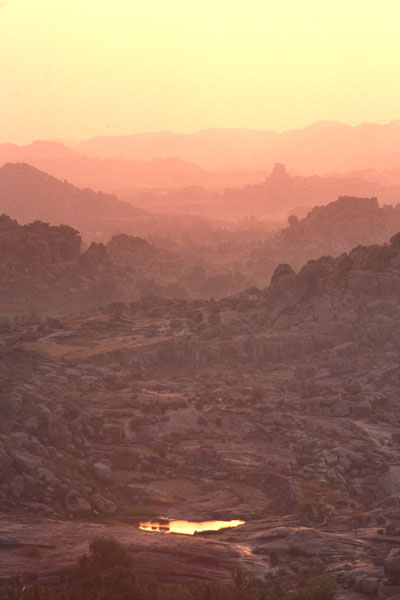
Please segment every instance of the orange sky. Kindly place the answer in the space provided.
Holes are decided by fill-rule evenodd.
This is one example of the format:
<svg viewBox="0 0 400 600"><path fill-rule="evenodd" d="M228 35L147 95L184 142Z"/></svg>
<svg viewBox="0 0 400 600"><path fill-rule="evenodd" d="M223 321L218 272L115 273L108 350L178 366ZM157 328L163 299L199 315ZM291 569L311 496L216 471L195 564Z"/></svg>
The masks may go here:
<svg viewBox="0 0 400 600"><path fill-rule="evenodd" d="M82 138L101 135L163 130L187 132L210 127L237 127L281 130L305 126L314 121L331 119L356 124L364 121L383 122L400 118L399 34L400 0L337 0L330 2L315 0L12 0L0 2L0 141L23 143L45 138Z"/></svg>

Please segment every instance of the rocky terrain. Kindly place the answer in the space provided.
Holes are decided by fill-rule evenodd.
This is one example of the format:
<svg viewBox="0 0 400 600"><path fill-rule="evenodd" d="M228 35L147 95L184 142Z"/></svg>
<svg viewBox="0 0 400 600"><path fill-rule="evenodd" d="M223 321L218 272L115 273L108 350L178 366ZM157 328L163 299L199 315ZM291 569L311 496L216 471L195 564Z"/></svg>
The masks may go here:
<svg viewBox="0 0 400 600"><path fill-rule="evenodd" d="M181 260L167 251L158 249L144 239L123 234L115 236L105 245L94 241L87 249L83 248L79 232L67 225L54 226L38 221L25 225L20 225L5 214L0 219L0 288L2 293L0 302L3 312L12 314L72 309L77 307L97 305L115 299L134 298L151 293L181 295L186 293L177 281L184 269Z"/></svg>
<svg viewBox="0 0 400 600"><path fill-rule="evenodd" d="M221 296L251 283L240 271L229 268L229 259L235 264L235 257L241 248L240 239L226 263L218 262L218 257L208 261L193 252L184 256L155 245L140 237L123 234L114 235L106 244L93 242L86 249L77 230L65 225L54 226L38 221L23 226L6 215L0 215L0 307L4 315L23 315L37 313L45 316L49 313L76 310L76 308L100 306L113 301L129 301L150 295L173 298ZM222 254L226 247L222 239Z"/></svg>
<svg viewBox="0 0 400 600"><path fill-rule="evenodd" d="M400 204L379 206L377 198L369 198L342 196L336 200L324 206L315 206L304 218L300 219L294 215L288 217L288 226L278 232L252 253L252 259L256 261L265 258L276 263L281 262L288 262L295 268L299 268L310 259L316 259L323 255L331 255L336 256L348 251L358 244L382 244L400 229Z"/></svg>
<svg viewBox="0 0 400 600"><path fill-rule="evenodd" d="M0 214L4 213L24 225L38 221L42 221L56 227L64 223L78 230L82 238L82 246L87 249L93 241L99 244L108 244L113 237L117 241L107 248L114 257L115 270L107 277L113 281L99 281L95 296L99 303L113 298L106 290L113 290L118 299L130 298L145 294L155 294L171 296L205 297L218 296L234 293L255 282L259 276L264 283L268 275L263 259L257 264L254 275L248 271L246 264L248 251L267 239L278 224L250 219L235 223L211 220L189 215L162 215L146 212L113 196L75 187L66 181L61 181L26 164L6 164L0 170ZM68 281L62 287L61 298L76 296L82 288L93 287L85 281ZM141 246L133 241L130 247L118 248L124 234L150 242ZM65 261L57 271L57 282L61 273L75 271L74 265ZM25 304L25 293L19 293L18 304ZM89 299L82 298L85 307ZM65 308L56 300L59 309ZM41 235L45 236L47 230L43 229ZM99 254L92 252L92 259ZM91 281L91 275L84 275Z"/></svg>
<svg viewBox="0 0 400 600"><path fill-rule="evenodd" d="M264 581L277 581L288 590L312 574L328 574L339 582L343 599L369 595L384 600L400 593L400 408L397 396L400 382L399 340L400 238L398 233L385 245L358 246L338 257L326 256L309 262L296 273L288 263L279 265L266 289L254 288L216 301L165 299L155 296L45 321L3 322L0 331L0 381L1 399L0 444L1 578L20 573L27 582L37 574L45 582L60 584L65 566L78 557L94 534L106 532L125 542L143 570L164 580L227 581L233 568L245 568ZM243 519L246 523L236 528L194 537L138 531L137 522L153 517L205 520Z"/></svg>

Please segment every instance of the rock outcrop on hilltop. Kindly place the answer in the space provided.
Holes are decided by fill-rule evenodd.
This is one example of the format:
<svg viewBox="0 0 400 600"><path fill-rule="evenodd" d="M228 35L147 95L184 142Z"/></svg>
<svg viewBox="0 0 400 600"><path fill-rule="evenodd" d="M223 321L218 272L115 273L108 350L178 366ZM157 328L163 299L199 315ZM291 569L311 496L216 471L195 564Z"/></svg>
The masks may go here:
<svg viewBox="0 0 400 600"><path fill-rule="evenodd" d="M163 249L158 248L146 240L140 237L123 234L114 235L107 245L107 250L114 263L122 266L134 268L153 266L157 270L171 268L174 258L171 253ZM181 261L175 257L175 266L178 267Z"/></svg>
<svg viewBox="0 0 400 600"><path fill-rule="evenodd" d="M349 250L359 244L382 244L400 229L400 204L393 206L387 205L380 207L376 198L363 198L343 196L324 206L315 206L304 218L299 220L293 215L288 218L289 226L278 233L259 250L255 253L259 258L264 255L273 260L289 263L298 268L308 260L318 258L323 255L331 255L336 256Z"/></svg>
<svg viewBox="0 0 400 600"><path fill-rule="evenodd" d="M0 219L0 285L1 291L0 308L7 313L37 310L67 310L101 305L114 301L130 301L149 295L172 298L202 297L214 295L221 296L232 290L241 289L250 283L241 273L216 265L199 266L198 257L180 256L157 246L140 237L123 234L114 235L107 244L94 242L84 251L78 231L68 226L54 226L38 221L24 226L4 214Z"/></svg>
<svg viewBox="0 0 400 600"><path fill-rule="evenodd" d="M0 218L0 265L2 270L11 273L21 271L27 272L36 271L43 271L60 262L78 260L81 252L81 239L78 231L66 225L56 226L51 226L47 223L36 221L28 225L20 226L17 221L3 214Z"/></svg>
<svg viewBox="0 0 400 600"><path fill-rule="evenodd" d="M6 215L0 215L0 282L1 298L0 305L6 312L47 309L65 309L96 305L118 299L134 299L150 293L185 295L185 290L176 282L182 271L181 261L169 252L158 249L143 239L126 235L114 236L108 244L94 242L82 252L81 238L78 231L66 225L54 226L38 221L23 226Z"/></svg>
<svg viewBox="0 0 400 600"><path fill-rule="evenodd" d="M78 231L66 225L54 226L38 221L23 226L6 215L0 215L0 283L2 294L2 305L10 305L17 309L23 306L32 306L36 302L46 306L54 300L64 298L66 293L80 294L98 279L106 266L110 267L110 260L104 247L100 244L93 243L86 252L81 253L81 238Z"/></svg>

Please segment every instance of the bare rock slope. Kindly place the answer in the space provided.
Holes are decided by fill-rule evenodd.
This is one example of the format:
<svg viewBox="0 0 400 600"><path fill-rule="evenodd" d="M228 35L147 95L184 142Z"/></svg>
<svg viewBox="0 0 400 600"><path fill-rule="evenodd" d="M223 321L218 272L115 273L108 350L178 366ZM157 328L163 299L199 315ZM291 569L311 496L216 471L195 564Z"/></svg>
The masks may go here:
<svg viewBox="0 0 400 600"><path fill-rule="evenodd" d="M385 599L400 593L397 552L400 527L400 408L397 396L400 382L399 337L400 244L398 233L385 245L359 246L337 258L326 256L309 262L297 273L287 264L280 264L266 290L253 289L218 301L168 300L153 296L104 312L97 310L43 322L3 323L0 332L1 355L0 508L2 515L2 575L20 573L62 577L63 568L83 550L94 532L107 532L129 543L131 553L158 558L158 578L225 580L231 567L243 566L262 578L279 578L289 590L304 576L325 573L337 578L344 595L364 594ZM137 522L152 517L247 521L238 528L180 542L172 534L137 532ZM20 546L42 545L35 563ZM148 572L154 573L155 560L148 560ZM273 570L278 554L280 569Z"/></svg>

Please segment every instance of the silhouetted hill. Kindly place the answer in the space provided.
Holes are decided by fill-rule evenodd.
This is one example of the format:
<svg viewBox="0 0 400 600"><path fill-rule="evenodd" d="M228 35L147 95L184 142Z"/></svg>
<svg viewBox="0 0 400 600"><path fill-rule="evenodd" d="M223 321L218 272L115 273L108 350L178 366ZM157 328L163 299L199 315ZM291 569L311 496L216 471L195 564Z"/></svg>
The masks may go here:
<svg viewBox="0 0 400 600"><path fill-rule="evenodd" d="M75 143L73 147L83 153L101 158L123 157L138 160L147 160L155 157L164 158L171 156L178 156L184 160L196 163L207 169L270 169L275 162L282 162L288 164L297 172L307 174L370 168L380 169L397 168L400 164L400 121L394 121L384 125L365 123L354 127L336 122L324 121L299 129L282 132L249 130L243 129L211 129L189 134L177 134L169 132L149 133L125 136L99 137Z"/></svg>
<svg viewBox="0 0 400 600"><path fill-rule="evenodd" d="M26 146L18 146L11 144L0 144L0 165L9 162L25 162L60 179L66 179L76 185L119 195L136 189L147 188L164 188L168 189L194 185L201 185L207 188L222 189L226 186L240 186L246 183L254 183L263 179L264 172L209 172L196 165L173 156L162 158L153 157L148 160L130 160L119 156L108 159L93 158L71 149L60 143L49 141L36 141Z"/></svg>
<svg viewBox="0 0 400 600"><path fill-rule="evenodd" d="M340 196L378 197L381 204L395 204L400 201L400 185L384 185L379 181L370 181L362 176L358 177L350 174L346 177L338 175L324 176L298 176L290 174L282 164L276 164L271 173L262 182L240 188L226 188L221 194L198 187L185 188L168 192L163 195L156 192L134 193L129 196L129 200L135 205L158 213L197 214L209 218L218 218L228 220L234 220L253 215L262 219L283 220L293 212L298 216L303 216L315 205L327 204L334 201Z"/></svg>
<svg viewBox="0 0 400 600"><path fill-rule="evenodd" d="M376 198L345 197L341 197L325 206L316 206L301 220L294 216L289 216L289 226L280 231L253 254L253 258L274 260L272 261L290 263L296 269L309 260L328 255L338 256L361 244L364 245L381 244L400 230L400 204L379 206Z"/></svg>
<svg viewBox="0 0 400 600"><path fill-rule="evenodd" d="M144 215L144 211L124 202L118 200L116 196L95 192L89 189L80 189L65 181L63 182L27 164L19 163L14 164L6 163L0 170L0 213L10 214L14 218L23 223L39 220L43 220L57 225L61 223L67 224L77 228L85 234L92 232L102 231L106 233L114 230L117 223L133 221Z"/></svg>

